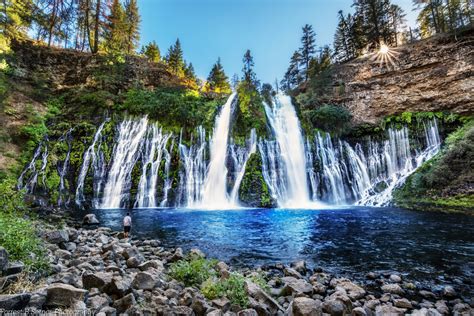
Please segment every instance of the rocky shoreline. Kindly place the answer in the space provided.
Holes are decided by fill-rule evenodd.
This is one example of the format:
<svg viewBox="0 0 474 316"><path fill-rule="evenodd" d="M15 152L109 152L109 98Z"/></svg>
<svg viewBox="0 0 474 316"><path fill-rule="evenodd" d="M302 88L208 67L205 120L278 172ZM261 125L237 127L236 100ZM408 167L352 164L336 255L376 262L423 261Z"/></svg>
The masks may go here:
<svg viewBox="0 0 474 316"><path fill-rule="evenodd" d="M3 275L0 279L0 310L28 310L33 313L46 310L53 311L59 309L63 312L79 311L100 315L224 315L228 316L277 315L474 315L474 297L461 297L450 284L436 289L419 288L399 274L384 274L370 273L366 276L367 282L359 285L349 279L331 275L321 269L311 270L303 260L287 266L281 264L269 265L255 269L244 269L238 272L247 277L258 274L263 276L268 286L262 287L248 279L244 280L247 306L238 306L225 297L207 299L198 288L188 287L172 278L169 271L172 264L186 259L190 254L184 254L182 249L164 249L158 240L146 240L122 239L122 233L106 228L63 227L62 229L46 231L44 235L52 271L49 276L34 283L23 284L23 264L9 261L6 251L0 247L0 269ZM233 269L223 262L214 265L220 279L228 278ZM196 257L206 256L199 250L194 248L189 252Z"/></svg>

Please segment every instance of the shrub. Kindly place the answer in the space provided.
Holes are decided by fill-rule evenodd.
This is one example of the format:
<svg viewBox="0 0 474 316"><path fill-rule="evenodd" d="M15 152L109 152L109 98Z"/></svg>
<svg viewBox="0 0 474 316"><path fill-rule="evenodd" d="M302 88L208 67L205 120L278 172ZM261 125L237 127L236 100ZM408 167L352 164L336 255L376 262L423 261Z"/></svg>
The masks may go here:
<svg viewBox="0 0 474 316"><path fill-rule="evenodd" d="M25 264L27 268L33 271L39 271L46 270L48 266L44 249L42 245L41 239L37 236L37 232L34 223L26 217L26 207L24 203L22 192L15 191L14 187L15 181L11 179L6 179L0 183L0 208L3 210L0 213L0 244L8 251L9 255L12 260L20 260Z"/></svg>
<svg viewBox="0 0 474 316"><path fill-rule="evenodd" d="M350 126L352 116L349 110L341 106L334 105L330 105L326 104L316 109L303 112L303 116L308 116L313 126L327 132L330 132L336 134L341 134L347 130Z"/></svg>
<svg viewBox="0 0 474 316"><path fill-rule="evenodd" d="M245 308L248 304L248 300L247 293L245 289L245 284L246 278L242 275L238 273L231 273L227 279L223 279L215 280L209 279L202 285L201 291L205 297L211 300L220 297L226 297L230 300L232 304L238 305Z"/></svg>
<svg viewBox="0 0 474 316"><path fill-rule="evenodd" d="M195 286L199 287L202 283L212 277L217 275L217 274L214 268L218 260L208 260L204 258L198 257L191 257L186 260L181 260L177 262L172 264L170 268L170 275L175 279L182 282L187 286Z"/></svg>

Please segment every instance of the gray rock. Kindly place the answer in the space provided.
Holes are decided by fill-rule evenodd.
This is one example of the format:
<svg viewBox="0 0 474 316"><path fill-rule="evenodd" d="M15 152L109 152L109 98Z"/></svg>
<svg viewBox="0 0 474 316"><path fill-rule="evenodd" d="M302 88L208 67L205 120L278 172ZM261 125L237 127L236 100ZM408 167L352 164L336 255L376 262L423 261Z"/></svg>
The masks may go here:
<svg viewBox="0 0 474 316"><path fill-rule="evenodd" d="M397 284L386 284L382 286L381 289L384 293L388 293L393 294L402 295L404 294L404 290Z"/></svg>
<svg viewBox="0 0 474 316"><path fill-rule="evenodd" d="M131 279L127 276L121 277L123 276L114 276L111 283L108 286L104 287L104 292L108 294L109 295L116 297L121 297L125 295L129 292L131 291Z"/></svg>
<svg viewBox="0 0 474 316"><path fill-rule="evenodd" d="M177 290L170 288L171 289L167 289L164 293L168 298L177 298L179 296L179 292Z"/></svg>
<svg viewBox="0 0 474 316"><path fill-rule="evenodd" d="M224 312L228 311L231 305L230 301L226 298L220 298L212 300L212 305L219 309L223 312L226 313Z"/></svg>
<svg viewBox="0 0 474 316"><path fill-rule="evenodd" d="M123 250L122 254L125 259L128 259L132 257L141 258L141 254L137 247L128 247Z"/></svg>
<svg viewBox="0 0 474 316"><path fill-rule="evenodd" d="M444 315L448 315L449 313L449 311L448 306L447 306L445 301L437 301L435 305L435 306L439 313L440 313Z"/></svg>
<svg viewBox="0 0 474 316"><path fill-rule="evenodd" d="M401 308L410 309L412 308L412 304L409 300L405 298L400 298L402 299L395 299L393 300L394 306Z"/></svg>
<svg viewBox="0 0 474 316"><path fill-rule="evenodd" d="M30 300L31 296L31 295L26 293L24 294L2 295L0 295L0 310L22 310L26 307Z"/></svg>
<svg viewBox="0 0 474 316"><path fill-rule="evenodd" d="M436 295L433 293L429 291L424 290L420 290L422 291L419 291L419 293L423 298L427 299L434 300L436 299Z"/></svg>
<svg viewBox="0 0 474 316"><path fill-rule="evenodd" d="M278 311L282 311L284 310L282 306L274 299L264 291L256 284L250 281L246 280L245 283L245 288L247 293L250 297L263 304L267 306L270 311L275 314Z"/></svg>
<svg viewBox="0 0 474 316"><path fill-rule="evenodd" d="M152 268L157 270L160 271L160 272L164 270L164 266L162 262L158 260L149 260L139 265L138 267L141 271L145 271Z"/></svg>
<svg viewBox="0 0 474 316"><path fill-rule="evenodd" d="M350 315L355 316L367 316L367 313L365 309L361 307L357 307L352 310L352 314Z"/></svg>
<svg viewBox="0 0 474 316"><path fill-rule="evenodd" d="M100 310L100 314L101 313L106 316L116 316L117 312L115 308L108 306L106 306ZM98 316L98 314L96 315Z"/></svg>
<svg viewBox="0 0 474 316"><path fill-rule="evenodd" d="M192 248L189 252L189 255L192 256L196 257L205 258L206 256L200 249L196 248Z"/></svg>
<svg viewBox="0 0 474 316"><path fill-rule="evenodd" d="M453 287L448 285L443 288L443 296L447 297L448 298L452 298L457 296L457 294Z"/></svg>
<svg viewBox="0 0 474 316"><path fill-rule="evenodd" d="M409 315L416 316L441 316L441 315L436 309L432 308L420 308L422 309L415 310Z"/></svg>
<svg viewBox="0 0 474 316"><path fill-rule="evenodd" d="M100 223L95 214L86 214L83 219L83 224L88 225L95 225L100 224Z"/></svg>
<svg viewBox="0 0 474 316"><path fill-rule="evenodd" d="M303 275L305 275L307 271L307 269L306 262L304 260L300 260L300 261L295 262L291 264L292 268L298 272L299 273Z"/></svg>
<svg viewBox="0 0 474 316"><path fill-rule="evenodd" d="M5 272L3 272L7 275L17 274L22 272L25 266L21 261L15 261L9 263L7 268Z"/></svg>
<svg viewBox="0 0 474 316"><path fill-rule="evenodd" d="M285 276L293 277L294 278L298 279L302 279L303 277L299 272L292 268L286 267L285 266L284 271Z"/></svg>
<svg viewBox="0 0 474 316"><path fill-rule="evenodd" d="M73 306L77 301L84 301L86 296L88 292L87 290L79 289L73 286L66 284L55 283L49 286L45 289L47 293L46 301L45 305L53 307L64 307L68 308Z"/></svg>
<svg viewBox="0 0 474 316"><path fill-rule="evenodd" d="M384 316L388 315L393 316L403 316L405 311L406 310L402 309L386 304L388 305L383 304L385 305L380 305L376 307L375 314L377 316Z"/></svg>
<svg viewBox="0 0 474 316"><path fill-rule="evenodd" d="M46 302L46 292L41 292L32 293L28 304L28 308L39 310L42 310L44 305Z"/></svg>
<svg viewBox="0 0 474 316"><path fill-rule="evenodd" d="M228 265L224 262L220 261L222 262L218 262L216 266L217 270L218 271L221 278L227 279L230 275L229 269Z"/></svg>
<svg viewBox="0 0 474 316"><path fill-rule="evenodd" d="M347 293L347 294L352 300L356 300L361 298L367 293L364 289L345 278L338 278L340 279L335 279L331 280L330 285L335 288L337 289L339 287L344 289Z"/></svg>
<svg viewBox="0 0 474 316"><path fill-rule="evenodd" d="M182 248L177 248L175 251L168 260L170 262L175 262L184 259L183 251Z"/></svg>
<svg viewBox="0 0 474 316"><path fill-rule="evenodd" d="M113 277L113 273L101 272L85 272L82 277L83 287L87 289L97 288L101 290L105 287L110 285L112 281Z"/></svg>
<svg viewBox="0 0 474 316"><path fill-rule="evenodd" d="M137 303L136 302L134 295L131 293L129 294L128 294L122 298L118 300L117 300L113 303L113 307L117 310L118 313L123 313L128 309Z"/></svg>
<svg viewBox="0 0 474 316"><path fill-rule="evenodd" d="M59 249L55 251L54 255L59 258L68 260L71 259L72 255L69 251L61 249Z"/></svg>
<svg viewBox="0 0 474 316"><path fill-rule="evenodd" d="M327 300L323 302L322 307L324 312L328 313L333 316L341 316L347 314L346 306L342 301L335 299L330 299L332 300Z"/></svg>
<svg viewBox="0 0 474 316"><path fill-rule="evenodd" d="M215 309L210 311L205 315L208 316L221 316L224 314L219 310Z"/></svg>
<svg viewBox="0 0 474 316"><path fill-rule="evenodd" d="M9 264L9 260L8 253L5 248L1 247L0 248L0 275L6 270Z"/></svg>
<svg viewBox="0 0 474 316"><path fill-rule="evenodd" d="M391 282L398 283L400 283L402 280L400 276L396 274L391 274L389 278Z"/></svg>
<svg viewBox="0 0 474 316"><path fill-rule="evenodd" d="M92 297L87 300L87 308L91 309L93 312L97 312L103 309L104 307L109 306L109 300L106 296L105 294L103 295L97 295Z"/></svg>
<svg viewBox="0 0 474 316"><path fill-rule="evenodd" d="M50 231L45 233L45 239L49 242L53 244L57 244L64 243L69 241L69 235L67 231L65 230L58 230L54 231Z"/></svg>
<svg viewBox="0 0 474 316"><path fill-rule="evenodd" d="M177 306L173 308L172 313L168 314L170 315L183 316L189 316L194 315L193 311L190 307L186 306Z"/></svg>
<svg viewBox="0 0 474 316"><path fill-rule="evenodd" d="M206 311L208 311L211 307L204 298L200 297L195 297L192 302L191 307L196 315L198 316L205 315Z"/></svg>
<svg viewBox="0 0 474 316"><path fill-rule="evenodd" d="M471 315L469 314L473 311L472 310L468 304L458 303L454 305L452 311L454 315Z"/></svg>
<svg viewBox="0 0 474 316"><path fill-rule="evenodd" d="M303 279L297 279L293 277L283 277L282 280L285 284L283 288L282 287L281 295L285 296L287 295L291 295L304 294L311 295L313 291L313 286L309 283Z"/></svg>
<svg viewBox="0 0 474 316"><path fill-rule="evenodd" d="M128 268L138 268L141 262L137 257L131 257L127 259L126 264Z"/></svg>
<svg viewBox="0 0 474 316"><path fill-rule="evenodd" d="M132 287L136 289L148 290L152 290L156 285L157 284L157 280L155 278L151 273L145 272L138 272L132 282Z"/></svg>
<svg viewBox="0 0 474 316"><path fill-rule="evenodd" d="M294 316L316 316L321 315L322 311L322 305L321 301L315 300L305 297L297 297L293 300L292 305L292 311Z"/></svg>
<svg viewBox="0 0 474 316"><path fill-rule="evenodd" d="M77 247L76 243L72 242L66 242L65 244L64 242L64 246L65 250L66 250L72 253L72 252L76 251Z"/></svg>
<svg viewBox="0 0 474 316"><path fill-rule="evenodd" d="M258 316L257 311L253 309L245 309L240 311L236 314L239 316Z"/></svg>

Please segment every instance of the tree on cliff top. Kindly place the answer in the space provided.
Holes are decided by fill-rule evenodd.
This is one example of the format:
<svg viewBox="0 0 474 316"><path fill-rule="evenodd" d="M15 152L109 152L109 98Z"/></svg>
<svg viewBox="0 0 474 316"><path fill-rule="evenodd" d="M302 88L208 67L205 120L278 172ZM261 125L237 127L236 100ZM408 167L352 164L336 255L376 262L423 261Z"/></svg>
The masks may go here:
<svg viewBox="0 0 474 316"><path fill-rule="evenodd" d="M302 28L303 34L301 39L302 45L299 51L301 57L302 71L305 83L308 80L309 76L308 72L310 65L311 60L315 52L315 33L311 25L307 24Z"/></svg>
<svg viewBox="0 0 474 316"><path fill-rule="evenodd" d="M260 82L259 82L253 69L254 65L254 61L250 50L248 49L244 55L243 60L243 66L242 70L243 74L242 81L246 84L255 88L258 88Z"/></svg>
<svg viewBox="0 0 474 316"><path fill-rule="evenodd" d="M0 15L1 31L1 35L11 38L22 38L26 36L29 27L31 23L31 16L33 8L33 0L3 0L1 3Z"/></svg>
<svg viewBox="0 0 474 316"><path fill-rule="evenodd" d="M144 47L142 49L142 54L146 56L149 60L153 62L157 62L160 61L161 57L159 48L155 41L152 41Z"/></svg>
<svg viewBox="0 0 474 316"><path fill-rule="evenodd" d="M107 17L107 22L105 26L104 35L105 42L104 47L107 52L114 53L121 53L127 51L127 27L125 10L119 0L113 0L113 1L110 7L110 13Z"/></svg>
<svg viewBox="0 0 474 316"><path fill-rule="evenodd" d="M181 44L179 38L178 38L175 43L175 44L170 47L167 54L165 58L165 60L171 71L175 74L180 77L184 77L185 63L183 57L183 50L182 52Z"/></svg>
<svg viewBox="0 0 474 316"><path fill-rule="evenodd" d="M208 76L206 84L204 88L205 92L211 92L219 94L222 93L230 93L231 91L230 82L229 84L228 78L224 71L220 58L218 58L217 62L213 66Z"/></svg>
<svg viewBox="0 0 474 316"><path fill-rule="evenodd" d="M132 54L134 50L138 47L139 39L140 41L140 36L139 27L141 20L138 10L137 1L135 0L127 0L125 3L126 29L127 54Z"/></svg>

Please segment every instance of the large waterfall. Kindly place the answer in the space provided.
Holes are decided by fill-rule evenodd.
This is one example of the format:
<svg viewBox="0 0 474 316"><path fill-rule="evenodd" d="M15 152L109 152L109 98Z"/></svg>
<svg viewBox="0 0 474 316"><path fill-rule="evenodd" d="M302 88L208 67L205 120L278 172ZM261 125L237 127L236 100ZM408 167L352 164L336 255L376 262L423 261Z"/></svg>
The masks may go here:
<svg viewBox="0 0 474 316"><path fill-rule="evenodd" d="M276 95L272 104L264 105L272 136L268 139L258 138L254 129L244 144L236 144L231 136L231 124L233 109L236 103L236 95L232 94L221 108L216 118L212 135L207 135L204 128L199 126L187 141L182 136L163 131L158 122L150 122L147 117L137 118L127 118L115 125L108 119L99 126L83 154L82 165L77 171L77 180L71 185L70 164L72 148L72 129L57 139L64 151L61 159L54 158L59 179L57 204L65 206L72 196L79 207L118 208L131 207L138 208L179 207L217 209L227 209L239 207L239 190L245 175L247 163L251 155L257 152L262 158L262 174L271 195L280 208L312 208L330 205L359 205L382 206L390 204L393 190L402 184L410 174L439 151L441 143L436 119L423 121L420 129L410 130L407 126L387 128L385 137L361 139L358 143L350 143L321 132L304 137L294 108L289 97L281 94ZM25 189L28 193L43 194L47 192L46 178L52 168L48 167L50 153L48 149L50 142L46 136L35 150L32 160L23 171L18 180L18 188Z"/></svg>
<svg viewBox="0 0 474 316"><path fill-rule="evenodd" d="M205 181L201 200L197 206L201 208L218 209L224 209L234 207L227 192L227 175L228 171L226 165L227 152L228 148L229 131L232 106L236 93L232 93L222 108L220 114L217 116L212 138L210 142L210 160L207 175Z"/></svg>

